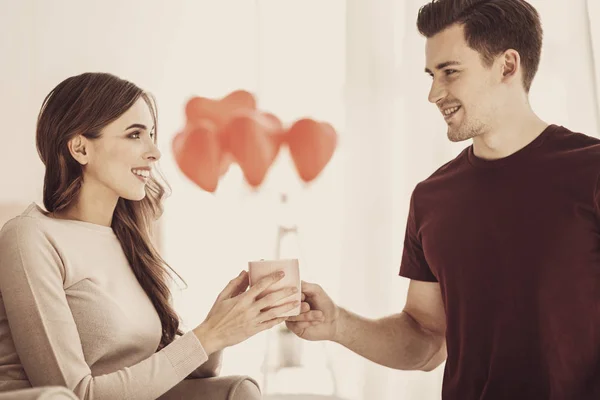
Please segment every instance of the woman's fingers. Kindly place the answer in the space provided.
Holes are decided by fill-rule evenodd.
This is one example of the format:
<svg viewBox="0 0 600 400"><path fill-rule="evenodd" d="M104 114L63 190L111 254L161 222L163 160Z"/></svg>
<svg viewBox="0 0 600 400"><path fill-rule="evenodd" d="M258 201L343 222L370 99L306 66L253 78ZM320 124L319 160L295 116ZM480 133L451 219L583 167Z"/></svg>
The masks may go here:
<svg viewBox="0 0 600 400"><path fill-rule="evenodd" d="M258 317L259 319L258 323L262 323L268 321L272 319L279 318L283 314L296 308L300 303L299 301L292 301L276 307L271 308L266 311L260 313Z"/></svg>
<svg viewBox="0 0 600 400"><path fill-rule="evenodd" d="M248 290L244 295L248 298L252 299L252 301L256 299L259 295L269 287L280 280L284 277L284 273L282 271L278 271L265 277L261 279Z"/></svg>
<svg viewBox="0 0 600 400"><path fill-rule="evenodd" d="M271 328L285 321L287 317L278 317L273 319L262 322L260 325L261 330L266 330Z"/></svg>
<svg viewBox="0 0 600 400"><path fill-rule="evenodd" d="M259 310L263 310L263 309L272 307L278 302L291 296L295 295L299 290L295 287L286 287L271 293L261 298L255 302L255 308Z"/></svg>
<svg viewBox="0 0 600 400"><path fill-rule="evenodd" d="M232 293L230 298L236 297L241 294L245 292L249 285L249 277L247 272L246 271L242 271L241 276L241 280L236 288L234 288L233 293Z"/></svg>
<svg viewBox="0 0 600 400"><path fill-rule="evenodd" d="M220 301L234 297L240 294L240 290L242 293L247 288L248 276L246 271L242 271L236 278L232 279L217 297L217 301Z"/></svg>

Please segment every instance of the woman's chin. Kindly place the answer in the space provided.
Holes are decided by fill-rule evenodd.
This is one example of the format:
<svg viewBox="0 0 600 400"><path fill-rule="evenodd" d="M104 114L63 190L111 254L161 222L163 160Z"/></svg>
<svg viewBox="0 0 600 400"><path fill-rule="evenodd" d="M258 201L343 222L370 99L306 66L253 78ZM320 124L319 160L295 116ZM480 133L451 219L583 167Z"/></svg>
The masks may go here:
<svg viewBox="0 0 600 400"><path fill-rule="evenodd" d="M139 201L143 200L146 196L146 193L144 189L143 191L135 193L135 192L126 193L121 196L123 198L127 200L134 201Z"/></svg>

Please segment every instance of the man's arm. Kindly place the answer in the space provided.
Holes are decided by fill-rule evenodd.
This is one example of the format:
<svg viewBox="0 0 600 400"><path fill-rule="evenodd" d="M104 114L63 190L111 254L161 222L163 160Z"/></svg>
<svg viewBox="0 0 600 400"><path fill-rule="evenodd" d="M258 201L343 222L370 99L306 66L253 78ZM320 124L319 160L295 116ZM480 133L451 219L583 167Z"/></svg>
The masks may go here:
<svg viewBox="0 0 600 400"><path fill-rule="evenodd" d="M406 305L401 313L379 319L368 319L341 308L337 332L333 340L341 344L356 353L376 363L392 368L404 370L420 370L429 371L434 369L446 359L445 334L445 315L438 283L411 281L409 288Z"/></svg>
<svg viewBox="0 0 600 400"><path fill-rule="evenodd" d="M317 285L303 283L303 291L312 311L288 319L287 326L299 336L309 340L332 340L346 347L352 351L374 362L394 369L431 371L441 364L446 358L445 334L446 330L445 313L438 282L427 282L411 280L406 305L401 313L379 319L368 319L336 306L322 289Z"/></svg>

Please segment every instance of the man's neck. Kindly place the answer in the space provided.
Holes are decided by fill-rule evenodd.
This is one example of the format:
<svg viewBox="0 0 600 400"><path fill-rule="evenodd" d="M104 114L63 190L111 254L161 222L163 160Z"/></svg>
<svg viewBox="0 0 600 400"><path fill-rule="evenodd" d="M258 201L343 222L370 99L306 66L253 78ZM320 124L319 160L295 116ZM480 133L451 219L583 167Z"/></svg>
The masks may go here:
<svg viewBox="0 0 600 400"><path fill-rule="evenodd" d="M483 159L492 160L504 158L518 151L526 146L534 140L550 125L531 112L524 115L509 115L505 116L500 124L483 134L473 138L473 151L475 156Z"/></svg>

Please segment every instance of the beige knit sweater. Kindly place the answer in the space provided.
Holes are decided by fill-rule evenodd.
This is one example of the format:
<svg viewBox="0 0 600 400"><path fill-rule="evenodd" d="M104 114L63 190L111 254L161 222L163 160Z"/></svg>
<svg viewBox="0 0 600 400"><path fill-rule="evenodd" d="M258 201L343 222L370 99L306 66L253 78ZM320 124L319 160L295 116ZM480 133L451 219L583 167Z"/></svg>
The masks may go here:
<svg viewBox="0 0 600 400"><path fill-rule="evenodd" d="M184 379L209 359L198 339L192 332L188 332L160 351L156 352L161 336L161 324L154 307L135 277L116 237L111 228L85 222L53 219L34 202L19 216L6 223L0 233L0 391L34 386L59 385L67 387L82 399L155 399Z"/></svg>

